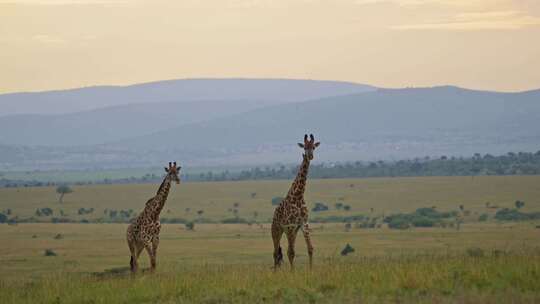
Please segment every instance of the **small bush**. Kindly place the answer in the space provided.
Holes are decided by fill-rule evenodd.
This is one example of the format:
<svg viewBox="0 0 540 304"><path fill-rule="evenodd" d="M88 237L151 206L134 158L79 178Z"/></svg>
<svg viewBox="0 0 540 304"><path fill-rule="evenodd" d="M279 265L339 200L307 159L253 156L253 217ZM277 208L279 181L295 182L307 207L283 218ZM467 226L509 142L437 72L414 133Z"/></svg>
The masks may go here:
<svg viewBox="0 0 540 304"><path fill-rule="evenodd" d="M236 218L230 218L222 220L221 223L226 224L244 224L249 222L245 219L241 218L238 218L234 217Z"/></svg>
<svg viewBox="0 0 540 304"><path fill-rule="evenodd" d="M59 240L59 239L63 239L63 235L62 234L59 234L55 235L54 239Z"/></svg>
<svg viewBox="0 0 540 304"><path fill-rule="evenodd" d="M182 218L163 218L159 220L161 223L172 224L184 224L188 223L188 221Z"/></svg>
<svg viewBox="0 0 540 304"><path fill-rule="evenodd" d="M0 223L6 223L8 219L8 217L2 213L0 213Z"/></svg>
<svg viewBox="0 0 540 304"><path fill-rule="evenodd" d="M312 209L313 212L327 211L329 209L328 206L323 203L320 202L316 202L314 207Z"/></svg>
<svg viewBox="0 0 540 304"><path fill-rule="evenodd" d="M525 213L521 212L516 209L512 209L504 208L505 209L498 210L495 215L495 219L499 220L508 221L520 221L531 220L540 219L540 212L529 213Z"/></svg>
<svg viewBox="0 0 540 304"><path fill-rule="evenodd" d="M431 219L426 217L414 217L411 222L413 226L418 227L433 227L435 222Z"/></svg>
<svg viewBox="0 0 540 304"><path fill-rule="evenodd" d="M344 256L348 255L350 253L355 252L355 250L348 242L341 252L341 255Z"/></svg>
<svg viewBox="0 0 540 304"><path fill-rule="evenodd" d="M485 214L480 215L478 219L478 221L483 222L488 220L489 216L490 215L483 213Z"/></svg>
<svg viewBox="0 0 540 304"><path fill-rule="evenodd" d="M186 230L193 231L194 229L195 223L193 222L188 222L184 224L186 229Z"/></svg>
<svg viewBox="0 0 540 304"><path fill-rule="evenodd" d="M57 256L57 254L51 249L46 249L44 253L44 256Z"/></svg>

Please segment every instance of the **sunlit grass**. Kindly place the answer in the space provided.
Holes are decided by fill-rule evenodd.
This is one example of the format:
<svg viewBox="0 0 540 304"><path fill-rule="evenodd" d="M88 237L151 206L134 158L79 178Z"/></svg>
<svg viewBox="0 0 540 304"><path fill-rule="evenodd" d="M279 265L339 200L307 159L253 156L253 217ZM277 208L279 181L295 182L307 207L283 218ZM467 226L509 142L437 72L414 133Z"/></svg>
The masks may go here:
<svg viewBox="0 0 540 304"><path fill-rule="evenodd" d="M483 257L471 257L465 254L406 255L379 257L357 257L342 259L324 258L310 271L302 264L293 273L287 266L274 273L266 264L189 264L169 263L155 273L143 273L134 276L123 270L103 273L71 274L56 272L34 281L5 281L1 283L0 297L3 303L154 303L252 303L275 302L293 303L316 302L320 303L400 301L409 302L442 302L463 301L473 303L535 302L540 300L540 252L533 250L512 253L494 254L488 251Z"/></svg>

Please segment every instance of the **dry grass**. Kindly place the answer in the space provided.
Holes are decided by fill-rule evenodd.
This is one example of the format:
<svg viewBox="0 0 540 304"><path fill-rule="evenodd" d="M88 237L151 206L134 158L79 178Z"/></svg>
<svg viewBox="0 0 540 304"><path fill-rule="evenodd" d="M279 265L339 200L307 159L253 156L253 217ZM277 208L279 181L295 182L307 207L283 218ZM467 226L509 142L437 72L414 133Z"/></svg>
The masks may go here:
<svg viewBox="0 0 540 304"><path fill-rule="evenodd" d="M517 198L526 202L525 212L540 211L540 177L497 177L394 178L354 180L310 180L307 192L307 201L337 202L341 199L353 207L350 212L332 210L311 215L320 216L368 213L374 207L376 214L411 211L419 207L434 206L441 210L456 210L461 203L473 214L460 230L437 228L418 228L402 231L386 229L354 229L347 233L342 224L314 224L312 236L315 247L315 267L311 273L306 270L306 249L301 235L297 240L298 267L296 272L290 272L287 265L277 273L272 273L272 245L268 225L250 225L196 224L195 231L186 231L183 225L164 225L158 255L158 268L155 274L141 274L133 277L127 273L129 253L125 240L126 224L36 224L0 225L0 297L2 303L256 303L268 302L289 303L381 302L430 303L536 303L540 301L540 240L536 223L476 223L477 214L495 212L485 207L485 202L502 207L511 207ZM240 216L248 218L257 210L260 220L270 219L273 208L270 203L271 198L286 193L290 181L266 182L188 183L175 186L165 209L172 209L171 213L162 216L196 218L195 214L185 214L184 209L205 210L204 217L217 220L233 216L227 210L235 202L240 202ZM155 192L157 185L116 185L106 186L75 187L75 193L67 195L65 204L59 207L53 188L0 189L0 209L11 208L14 214L22 217L31 216L36 208L53 207L56 211L61 208L75 218L74 213L80 207L96 207L96 217L102 215L104 209L140 209L148 197ZM338 254L348 242L357 250L344 258ZM141 258L142 268L148 267L148 258L145 254ZM58 256L44 256L45 249L52 249ZM258 194L251 199L252 191Z"/></svg>
<svg viewBox="0 0 540 304"><path fill-rule="evenodd" d="M513 207L514 202L519 199L526 202L525 211L540 211L540 176L482 176L478 177L434 177L400 178L345 179L309 180L306 194L306 200L310 206L317 202L329 203L332 210L311 214L311 218L319 216L357 214L355 213L369 214L372 207L376 215L415 210L416 208L436 206L441 210L457 210L461 203L477 218L480 213L494 213L495 209L486 208L485 203L490 202L492 206ZM253 219L253 212L258 212L258 221L270 221L274 207L270 204L272 197L285 195L291 182L287 181L247 181L239 182L184 183L180 185L174 185L162 217L193 219L197 218L196 210L204 210L203 217L217 221L235 216L227 209L233 208L233 203L240 203L239 216L248 219ZM0 189L0 209L11 208L16 216L23 217L33 216L37 208L51 207L55 212L55 216L59 216L59 209L63 209L71 218L78 219L103 217L104 209L132 209L138 212L143 208L146 200L156 193L158 185L144 184L140 185L107 185L74 187L75 192L65 196L65 203L60 206L54 187L33 188ZM353 207L349 212L335 210L333 206L337 202L342 202ZM92 215L77 216L77 208L96 208ZM251 193L256 193L255 198L251 198ZM190 208L189 213L184 210Z"/></svg>

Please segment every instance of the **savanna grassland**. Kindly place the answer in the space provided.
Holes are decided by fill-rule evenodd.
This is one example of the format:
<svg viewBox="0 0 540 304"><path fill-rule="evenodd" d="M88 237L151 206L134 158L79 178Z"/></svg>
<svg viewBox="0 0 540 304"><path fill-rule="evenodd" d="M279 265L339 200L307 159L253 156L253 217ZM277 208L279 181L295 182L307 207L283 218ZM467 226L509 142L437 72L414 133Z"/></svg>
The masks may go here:
<svg viewBox="0 0 540 304"><path fill-rule="evenodd" d="M291 273L287 263L276 274L272 270L272 245L268 222L272 213L271 199L286 192L291 181L192 183L174 185L162 216L217 221L235 216L229 209L238 209L236 216L252 220L253 224L196 224L192 232L183 225L169 224L163 226L158 254L158 267L155 273L145 272L132 277L128 272L129 254L125 240L126 224L69 224L29 223L0 226L0 297L2 303L258 303L268 302L289 303L383 302L430 303L536 303L540 301L540 223L532 221L514 222L495 221L492 217L497 208L513 208L515 200L525 201L524 212L540 211L540 176L483 176L479 177L453 177L310 180L306 194L308 205L322 201L330 206L330 211L312 212L311 218L333 215L362 214L376 216L413 211L418 208L435 206L438 211L455 211L462 205L468 212L460 228L412 228L404 230L390 229L384 225L373 229L345 228L344 223L317 223L312 225L312 237L315 248L315 266L308 272L305 246L301 233L297 239L297 269ZM155 192L158 185L109 185L73 187L74 192L65 196L64 203L60 205L54 187L0 189L0 209L12 209L12 215L21 218L33 216L37 208L49 207L74 219L102 217L105 209L133 209L138 212ZM339 255L346 243L356 250L346 256ZM334 208L336 201L352 206L349 211ZM91 214L77 215L78 208L95 208ZM148 258L144 253L141 258L142 269L148 267ZM478 222L478 216L485 213L490 215L486 222ZM48 248L55 256L44 256Z"/></svg>

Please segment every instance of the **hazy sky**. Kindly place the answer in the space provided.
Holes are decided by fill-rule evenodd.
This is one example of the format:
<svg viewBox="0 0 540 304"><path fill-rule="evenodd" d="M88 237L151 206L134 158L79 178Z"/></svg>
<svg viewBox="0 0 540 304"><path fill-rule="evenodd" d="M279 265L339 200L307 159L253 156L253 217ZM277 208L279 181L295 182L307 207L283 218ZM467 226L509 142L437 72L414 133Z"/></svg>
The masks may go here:
<svg viewBox="0 0 540 304"><path fill-rule="evenodd" d="M222 77L297 78L345 80L387 87L424 86L451 84L472 88L510 91L540 88L540 0L186 0L166 1L110 0L0 0L0 92L47 90L106 84L126 84L176 78Z"/></svg>

